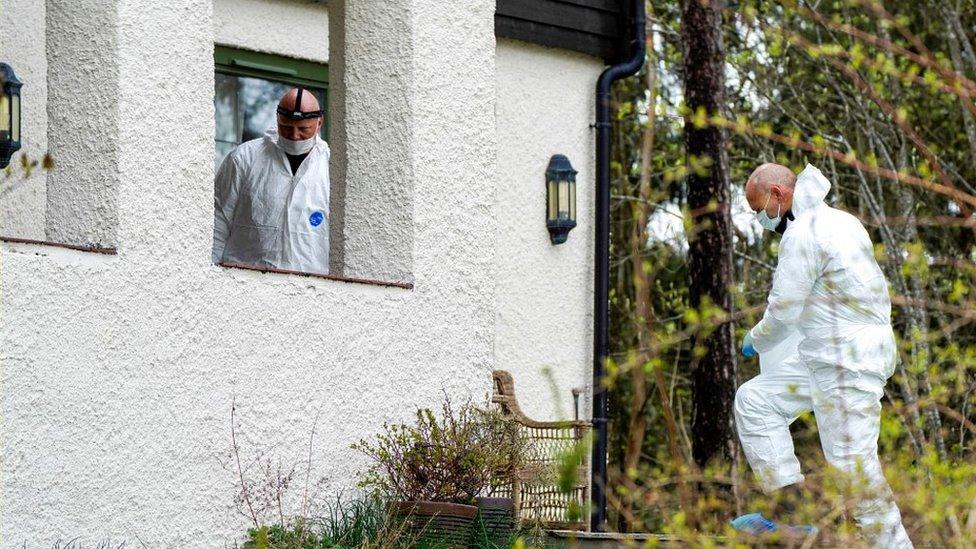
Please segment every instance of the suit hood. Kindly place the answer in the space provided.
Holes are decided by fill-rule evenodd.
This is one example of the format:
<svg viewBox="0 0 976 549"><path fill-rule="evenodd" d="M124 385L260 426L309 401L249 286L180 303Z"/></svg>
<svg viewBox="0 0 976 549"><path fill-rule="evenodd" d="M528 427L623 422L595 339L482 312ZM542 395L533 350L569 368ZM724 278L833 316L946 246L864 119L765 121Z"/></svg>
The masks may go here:
<svg viewBox="0 0 976 549"><path fill-rule="evenodd" d="M808 163L804 169L797 177L793 196L792 209L794 214L798 216L819 206L824 200L831 188L831 184L818 168Z"/></svg>

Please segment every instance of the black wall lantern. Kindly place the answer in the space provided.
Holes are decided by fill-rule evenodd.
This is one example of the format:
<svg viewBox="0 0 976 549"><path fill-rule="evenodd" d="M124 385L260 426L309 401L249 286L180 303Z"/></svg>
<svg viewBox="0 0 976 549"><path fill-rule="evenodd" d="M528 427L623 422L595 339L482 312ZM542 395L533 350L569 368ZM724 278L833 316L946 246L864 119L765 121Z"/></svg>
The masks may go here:
<svg viewBox="0 0 976 549"><path fill-rule="evenodd" d="M8 64L0 63L0 86L2 86L2 95L0 95L0 168L7 168L12 154L21 148L20 136L21 116L20 91L23 84L16 77L13 70Z"/></svg>
<svg viewBox="0 0 976 549"><path fill-rule="evenodd" d="M547 191L547 227L549 231L552 244L560 244L566 242L570 230L576 226L576 176L577 172L571 165L567 157L560 154L552 156L546 171Z"/></svg>

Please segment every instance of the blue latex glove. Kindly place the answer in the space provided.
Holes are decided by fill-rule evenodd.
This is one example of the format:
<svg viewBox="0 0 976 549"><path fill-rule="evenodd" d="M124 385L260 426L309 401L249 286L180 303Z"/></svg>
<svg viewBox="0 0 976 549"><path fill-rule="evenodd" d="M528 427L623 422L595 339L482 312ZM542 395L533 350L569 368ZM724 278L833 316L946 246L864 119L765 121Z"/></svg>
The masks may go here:
<svg viewBox="0 0 976 549"><path fill-rule="evenodd" d="M744 338L742 343L742 347L741 351L743 356L748 358L756 355L757 353L753 345L753 338L750 330L746 334Z"/></svg>

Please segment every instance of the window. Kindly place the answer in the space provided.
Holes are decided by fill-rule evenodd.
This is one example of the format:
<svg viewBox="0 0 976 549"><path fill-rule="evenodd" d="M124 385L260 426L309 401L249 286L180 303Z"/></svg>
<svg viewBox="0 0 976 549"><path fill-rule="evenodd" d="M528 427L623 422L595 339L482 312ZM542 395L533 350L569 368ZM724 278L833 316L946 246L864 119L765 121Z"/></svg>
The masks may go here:
<svg viewBox="0 0 976 549"><path fill-rule="evenodd" d="M267 129L274 127L276 118L275 109L280 98L289 88L300 86L314 92L323 108L327 108L328 78L328 67L324 64L227 47L217 45L215 49L215 98L216 148L215 167L219 166L224 157L240 143L262 136ZM321 135L323 139L327 139L329 117L327 112Z"/></svg>

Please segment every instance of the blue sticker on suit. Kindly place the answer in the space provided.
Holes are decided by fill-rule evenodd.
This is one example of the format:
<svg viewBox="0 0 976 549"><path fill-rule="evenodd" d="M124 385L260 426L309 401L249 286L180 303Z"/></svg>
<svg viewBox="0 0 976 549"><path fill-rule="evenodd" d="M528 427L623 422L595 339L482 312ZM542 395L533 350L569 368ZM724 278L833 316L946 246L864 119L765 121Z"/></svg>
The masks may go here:
<svg viewBox="0 0 976 549"><path fill-rule="evenodd" d="M313 227L317 227L323 222L325 217L322 211L314 211L309 217L309 222Z"/></svg>

